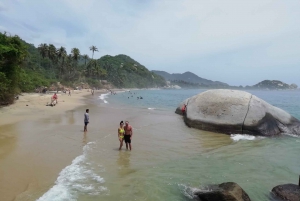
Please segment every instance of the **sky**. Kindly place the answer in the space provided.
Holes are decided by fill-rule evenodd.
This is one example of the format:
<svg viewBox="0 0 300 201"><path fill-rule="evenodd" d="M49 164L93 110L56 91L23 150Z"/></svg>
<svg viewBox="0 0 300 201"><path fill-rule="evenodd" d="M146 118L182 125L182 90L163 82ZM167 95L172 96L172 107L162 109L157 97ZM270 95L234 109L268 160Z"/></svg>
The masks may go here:
<svg viewBox="0 0 300 201"><path fill-rule="evenodd" d="M76 47L80 49L81 53L91 55L90 46L95 45L100 51L95 53L94 58L99 58L104 55L111 55L126 54L151 70L162 70L171 73L182 73L188 71L192 72L203 78L227 83L231 85L253 85L265 79L280 80L289 84L295 83L300 87L300 0L225 0L151 0L47 0L0 0L0 31L18 35L24 40L37 46L42 43L53 44L58 47L63 46L70 52L71 48Z"/></svg>

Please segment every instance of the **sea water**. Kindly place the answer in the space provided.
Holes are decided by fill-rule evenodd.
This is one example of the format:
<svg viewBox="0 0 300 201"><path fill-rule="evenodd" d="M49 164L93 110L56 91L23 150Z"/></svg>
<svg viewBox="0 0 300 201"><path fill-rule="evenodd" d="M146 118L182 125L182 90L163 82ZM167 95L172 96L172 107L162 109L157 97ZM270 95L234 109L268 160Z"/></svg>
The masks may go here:
<svg viewBox="0 0 300 201"><path fill-rule="evenodd" d="M231 181L237 183L248 193L252 200L271 200L270 190L277 185L287 183L297 183L300 170L300 138L292 136L287 136L268 138L237 134L231 136L188 128L182 121L182 117L173 113L179 103L187 98L204 91L205 90L137 90L135 91L127 91L113 95L102 95L94 99L90 115L91 121L89 128L88 139L84 139L82 154L77 157L66 167L60 172L54 185L39 197L38 201L51 201L80 200L84 201L97 200L111 201L120 200L171 200L180 200L184 201L193 200L193 192L197 189L205 189L208 185ZM253 94L275 106L282 108L297 118L300 118L300 91L249 91ZM133 127L132 151L126 151L125 147L120 151L118 151L119 142L117 136L118 123L122 120L128 120ZM82 121L82 114L78 112L78 122Z"/></svg>

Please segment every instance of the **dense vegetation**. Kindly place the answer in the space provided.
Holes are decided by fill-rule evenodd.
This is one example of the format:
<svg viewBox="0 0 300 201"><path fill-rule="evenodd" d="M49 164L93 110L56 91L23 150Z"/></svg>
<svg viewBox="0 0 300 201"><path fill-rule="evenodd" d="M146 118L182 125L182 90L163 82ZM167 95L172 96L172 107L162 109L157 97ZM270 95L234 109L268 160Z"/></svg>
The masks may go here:
<svg viewBox="0 0 300 201"><path fill-rule="evenodd" d="M76 88L86 82L90 87L102 88L104 83L109 83L108 86L123 88L135 87L140 88L165 86L165 79L150 71L142 65L125 55L109 56L105 56L99 59L93 59L94 52L98 50L96 46L91 46L90 48L92 55L92 59L87 55L81 55L79 48L73 48L69 55L64 47L56 47L52 44L40 44L38 48L31 44L28 44L17 36L9 36L5 33L0 33L0 104L9 104L14 100L14 96L20 92L30 92L35 90L36 88L53 86L59 82L65 86ZM100 82L105 79L108 82Z"/></svg>

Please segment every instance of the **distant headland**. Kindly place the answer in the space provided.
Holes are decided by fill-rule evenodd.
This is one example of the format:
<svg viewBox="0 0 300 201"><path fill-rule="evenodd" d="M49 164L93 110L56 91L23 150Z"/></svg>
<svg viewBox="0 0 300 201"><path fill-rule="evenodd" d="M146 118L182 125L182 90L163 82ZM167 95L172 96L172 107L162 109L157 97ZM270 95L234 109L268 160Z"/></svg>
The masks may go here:
<svg viewBox="0 0 300 201"><path fill-rule="evenodd" d="M153 70L152 72L163 77L167 82L168 87L171 88L211 88L216 89L214 88L235 89L251 89L272 90L293 90L298 88L297 84L292 84L290 85L278 80L265 80L258 83L252 86L230 86L229 84L222 82L218 81L214 81L203 78L202 78L191 72L179 73L175 73L171 74L167 72L163 71Z"/></svg>

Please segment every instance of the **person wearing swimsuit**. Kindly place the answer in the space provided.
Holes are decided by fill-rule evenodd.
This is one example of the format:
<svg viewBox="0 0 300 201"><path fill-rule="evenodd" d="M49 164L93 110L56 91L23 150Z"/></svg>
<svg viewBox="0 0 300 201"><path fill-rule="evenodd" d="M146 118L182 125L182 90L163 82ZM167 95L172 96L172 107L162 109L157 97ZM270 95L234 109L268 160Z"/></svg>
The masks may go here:
<svg viewBox="0 0 300 201"><path fill-rule="evenodd" d="M123 145L124 135L125 131L124 128L124 124L122 120L120 123L120 127L118 129L118 138L120 142L120 146L119 149L120 151Z"/></svg>
<svg viewBox="0 0 300 201"><path fill-rule="evenodd" d="M130 151L132 149L131 142L133 133L132 130L132 126L128 124L130 123L127 121L125 123L124 131L125 129L124 139L126 144L126 148L128 151L128 144L129 146Z"/></svg>

